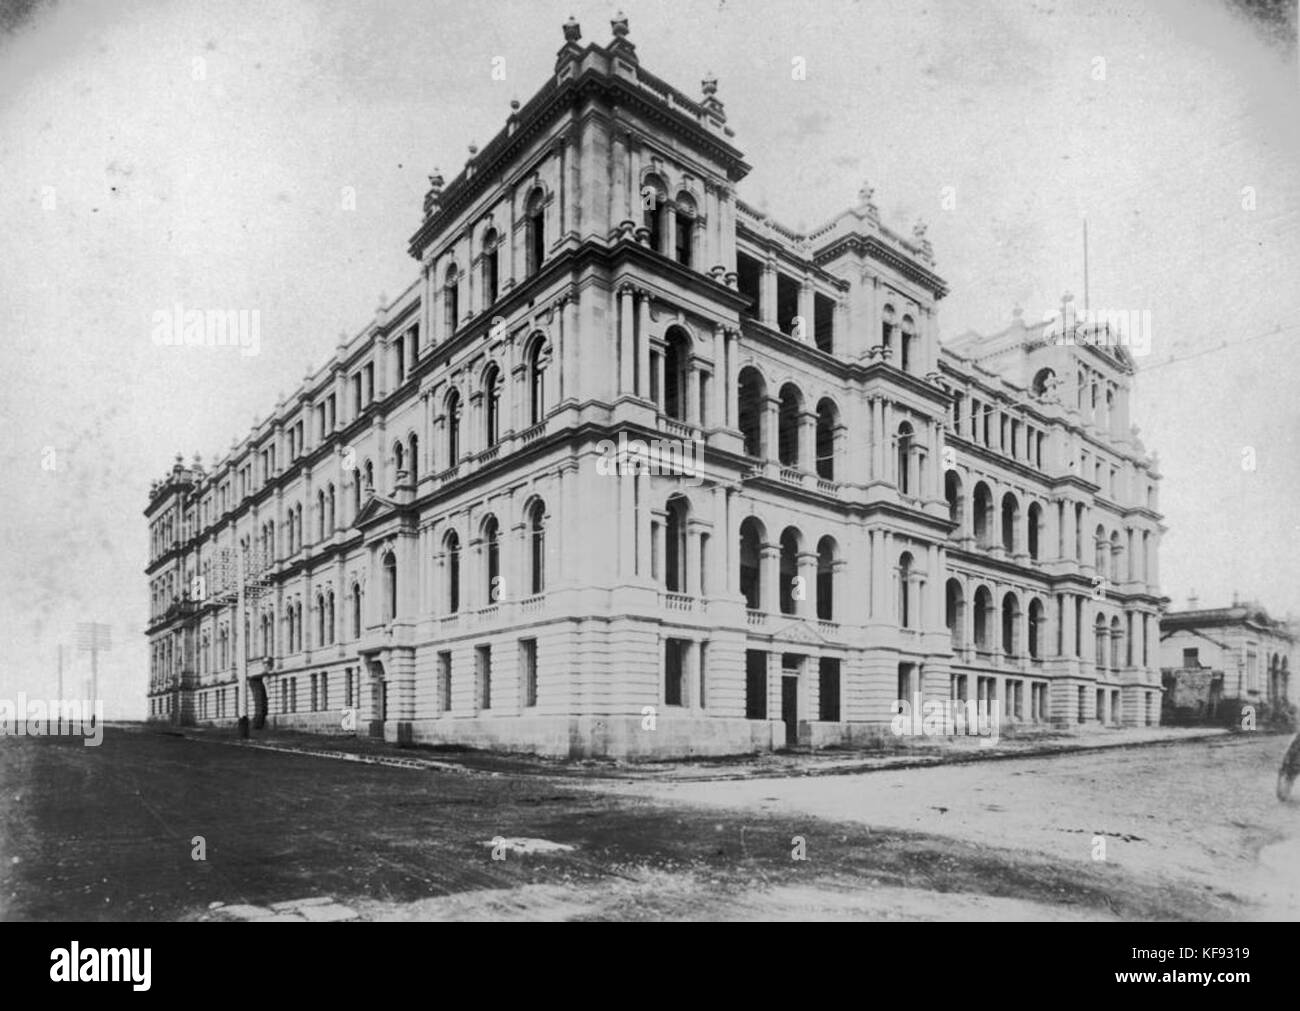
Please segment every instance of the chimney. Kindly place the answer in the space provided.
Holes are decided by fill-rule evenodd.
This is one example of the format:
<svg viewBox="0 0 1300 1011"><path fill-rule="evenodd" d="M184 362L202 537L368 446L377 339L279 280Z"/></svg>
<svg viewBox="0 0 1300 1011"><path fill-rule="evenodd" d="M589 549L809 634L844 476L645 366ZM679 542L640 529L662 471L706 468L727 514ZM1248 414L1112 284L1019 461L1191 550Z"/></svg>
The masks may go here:
<svg viewBox="0 0 1300 1011"><path fill-rule="evenodd" d="M1199 600L1193 589L1187 600L1187 604L1188 610L1196 610L1199 606Z"/></svg>

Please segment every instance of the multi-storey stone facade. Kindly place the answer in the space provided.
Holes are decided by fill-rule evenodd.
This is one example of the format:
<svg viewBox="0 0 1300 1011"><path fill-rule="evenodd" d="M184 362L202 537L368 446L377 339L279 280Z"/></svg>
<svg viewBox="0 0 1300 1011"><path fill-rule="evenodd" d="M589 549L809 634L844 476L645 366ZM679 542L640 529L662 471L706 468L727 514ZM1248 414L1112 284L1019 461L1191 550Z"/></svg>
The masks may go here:
<svg viewBox="0 0 1300 1011"><path fill-rule="evenodd" d="M411 248L419 278L217 463L178 465L151 493L151 717L184 722L232 722L244 707L258 723L575 755L694 755L859 740L887 732L897 697L999 699L1009 720L1141 724L1159 719L1157 472L1127 423L1132 359L1069 318L939 345L934 307L947 291L921 226L906 238L883 225L866 186L856 206L806 236L781 225L736 198L749 167L736 145L713 79L694 100L648 73L619 19L609 45L584 45L570 22L551 77L449 184L435 174ZM674 449L672 473L655 473L610 459L619 438ZM252 576L244 622L224 570Z"/></svg>

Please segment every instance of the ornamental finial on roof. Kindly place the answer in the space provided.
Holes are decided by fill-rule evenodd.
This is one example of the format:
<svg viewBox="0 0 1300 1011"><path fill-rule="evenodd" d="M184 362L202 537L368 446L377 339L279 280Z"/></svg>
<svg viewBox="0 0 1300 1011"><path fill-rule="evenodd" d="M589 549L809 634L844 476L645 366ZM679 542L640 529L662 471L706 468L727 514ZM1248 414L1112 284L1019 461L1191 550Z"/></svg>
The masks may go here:
<svg viewBox="0 0 1300 1011"><path fill-rule="evenodd" d="M874 188L870 185L868 181L864 180L858 194L860 204L871 204L874 193Z"/></svg>
<svg viewBox="0 0 1300 1011"><path fill-rule="evenodd" d="M577 43L581 38L581 31L580 24L571 13L569 19L562 25L565 41L568 43Z"/></svg>
<svg viewBox="0 0 1300 1011"><path fill-rule="evenodd" d="M710 71L708 71L702 81L702 91L704 96L709 97L716 95L718 84L718 80L715 74Z"/></svg>
<svg viewBox="0 0 1300 1011"><path fill-rule="evenodd" d="M629 24L627 16L620 10L611 21L612 32L616 38L624 38L628 35L629 29Z"/></svg>

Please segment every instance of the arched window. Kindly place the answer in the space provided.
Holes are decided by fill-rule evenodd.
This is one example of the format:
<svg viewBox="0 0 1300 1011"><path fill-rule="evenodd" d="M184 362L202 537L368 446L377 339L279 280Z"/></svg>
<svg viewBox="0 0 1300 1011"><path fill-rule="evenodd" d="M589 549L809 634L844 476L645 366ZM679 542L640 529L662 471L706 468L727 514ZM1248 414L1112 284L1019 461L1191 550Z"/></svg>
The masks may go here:
<svg viewBox="0 0 1300 1011"><path fill-rule="evenodd" d="M317 522L317 541L325 540L325 518L326 506L324 489L317 492L316 514ZM263 549L265 549L265 543L263 543Z"/></svg>
<svg viewBox="0 0 1300 1011"><path fill-rule="evenodd" d="M691 266L696 209L695 200L687 193L683 192L678 195L676 215L675 256L677 262L687 267Z"/></svg>
<svg viewBox="0 0 1300 1011"><path fill-rule="evenodd" d="M482 527L484 548L486 604L495 604L503 597L504 589L501 584L500 575L500 535L499 524L495 516L488 516Z"/></svg>
<svg viewBox="0 0 1300 1011"><path fill-rule="evenodd" d="M544 419L546 411L546 397L545 374L549 358L545 341L539 337L535 339L530 347L527 360L528 366L530 416L530 424L537 425Z"/></svg>
<svg viewBox="0 0 1300 1011"><path fill-rule="evenodd" d="M324 646L326 641L325 622L326 615L325 610L325 604L323 595L317 594L315 601L315 607L317 623L316 636L316 647Z"/></svg>
<svg viewBox="0 0 1300 1011"><path fill-rule="evenodd" d="M886 304L882 311L881 344L882 348L892 352L893 346L893 336L896 325L895 320L895 310L892 304Z"/></svg>
<svg viewBox="0 0 1300 1011"><path fill-rule="evenodd" d="M649 232L649 247L656 252L665 252L663 245L664 221L666 210L666 187L657 175L652 174L645 177L641 190L641 195L643 214L643 224Z"/></svg>
<svg viewBox="0 0 1300 1011"><path fill-rule="evenodd" d="M801 421L803 398L799 389L793 383L787 383L781 387L778 412L778 461L785 466L797 466L799 462L799 429Z"/></svg>
<svg viewBox="0 0 1300 1011"><path fill-rule="evenodd" d="M974 639L977 650L988 651L989 624L992 610L992 599L990 591L985 586L979 586L976 590L974 598Z"/></svg>
<svg viewBox="0 0 1300 1011"><path fill-rule="evenodd" d="M458 465L460 458L460 433L461 411L460 396L458 391L453 389L447 396L446 405L447 460L449 469Z"/></svg>
<svg viewBox="0 0 1300 1011"><path fill-rule="evenodd" d="M964 507L961 478L955 470L947 470L945 474L945 497L948 507L950 521L955 524L955 534L960 537L963 533Z"/></svg>
<svg viewBox="0 0 1300 1011"><path fill-rule="evenodd" d="M835 571L837 556L837 546L835 540L828 535L821 538L818 543L817 596L817 616L819 620L830 621L834 619Z"/></svg>
<svg viewBox="0 0 1300 1011"><path fill-rule="evenodd" d="M900 368L904 371L910 371L912 363L915 335L914 321L910 315L904 315L902 321L900 343Z"/></svg>
<svg viewBox="0 0 1300 1011"><path fill-rule="evenodd" d="M538 187L530 194L526 206L526 232L527 252L526 273L530 277L539 271L544 261L546 249L545 224L545 203L542 190Z"/></svg>
<svg viewBox="0 0 1300 1011"><path fill-rule="evenodd" d="M327 531L331 536L336 529L335 488L332 482L327 486L326 505L326 527ZM271 531L272 535L271 553L273 556L273 531Z"/></svg>
<svg viewBox="0 0 1300 1011"><path fill-rule="evenodd" d="M679 421L685 421L688 416L687 398L688 386L687 378L690 367L691 350L690 339L680 327L671 327L667 333L664 366L664 386L663 397L664 411L669 417Z"/></svg>
<svg viewBox="0 0 1300 1011"><path fill-rule="evenodd" d="M352 516L354 521L356 517L360 512L362 507L362 493L363 473L359 468L354 470L352 474L353 504Z"/></svg>
<svg viewBox="0 0 1300 1011"><path fill-rule="evenodd" d="M899 427L897 437L897 486L901 495L909 495L913 494L911 475L911 463L913 432L912 424L905 421Z"/></svg>
<svg viewBox="0 0 1300 1011"><path fill-rule="evenodd" d="M838 426L838 412L833 402L824 397L817 405L816 436L816 472L819 477L826 480L835 480L835 433Z"/></svg>
<svg viewBox="0 0 1300 1011"><path fill-rule="evenodd" d="M912 628L911 585L913 558L910 552L903 552L899 559L898 574L898 611L900 626L904 628Z"/></svg>
<svg viewBox="0 0 1300 1011"><path fill-rule="evenodd" d="M1111 532L1109 547L1111 580L1118 582L1121 578L1123 571L1123 548L1119 531L1115 530Z"/></svg>
<svg viewBox="0 0 1300 1011"><path fill-rule="evenodd" d="M987 548L992 546L992 513L993 509L991 492L987 485L981 481L975 487L973 498L973 512L974 530L977 546L981 548Z"/></svg>
<svg viewBox="0 0 1300 1011"><path fill-rule="evenodd" d="M408 465L411 485L418 487L419 473L418 436L412 432L409 437L409 442Z"/></svg>
<svg viewBox="0 0 1300 1011"><path fill-rule="evenodd" d="M788 527L782 533L780 539L780 563L779 606L782 614L794 614L797 609L796 601L806 599L806 588L802 586L801 578L798 571L798 558L801 548L802 539L799 531L792 527Z"/></svg>
<svg viewBox="0 0 1300 1011"><path fill-rule="evenodd" d="M405 468L405 450L403 445L399 440L393 444L393 456L396 474L400 474Z"/></svg>
<svg viewBox="0 0 1300 1011"><path fill-rule="evenodd" d="M460 594L460 549L459 538L455 531L450 531L444 541L444 550L446 557L447 587L447 613L451 614L459 612Z"/></svg>
<svg viewBox="0 0 1300 1011"><path fill-rule="evenodd" d="M1041 639L1044 628L1044 608L1041 600L1035 598L1030 601L1028 616L1028 651L1030 658L1036 660L1040 658Z"/></svg>
<svg viewBox="0 0 1300 1011"><path fill-rule="evenodd" d="M965 604L963 591L960 581L955 578L949 578L946 583L945 591L945 621L950 633L952 647L957 650L963 645Z"/></svg>
<svg viewBox="0 0 1300 1011"><path fill-rule="evenodd" d="M1014 593L1006 593L1002 602L1002 648L1004 655L1011 657L1018 656L1020 651L1019 632L1020 610L1018 600Z"/></svg>
<svg viewBox="0 0 1300 1011"><path fill-rule="evenodd" d="M529 510L529 520L528 524L530 545L530 594L538 594L544 591L545 585L545 505L540 501L536 501Z"/></svg>
<svg viewBox="0 0 1300 1011"><path fill-rule="evenodd" d="M1045 367L1039 370L1033 378L1031 386L1034 395L1040 398L1046 396L1055 380L1055 374L1053 370Z"/></svg>
<svg viewBox="0 0 1300 1011"><path fill-rule="evenodd" d="M362 633L362 595L360 585L354 582L351 593L352 597L352 636L354 640L359 639Z"/></svg>
<svg viewBox="0 0 1300 1011"><path fill-rule="evenodd" d="M485 307L490 307L497 300L499 293L499 237L495 229L489 229L484 238L482 262L483 266L483 284Z"/></svg>
<svg viewBox="0 0 1300 1011"><path fill-rule="evenodd" d="M384 555L382 562L384 581L384 621L393 621L397 615L397 566L395 556L391 551Z"/></svg>
<svg viewBox="0 0 1300 1011"><path fill-rule="evenodd" d="M374 494L374 469L371 461L368 458L364 463L363 469L365 482L366 496L369 497Z"/></svg>
<svg viewBox="0 0 1300 1011"><path fill-rule="evenodd" d="M326 644L333 644L335 641L335 597L332 588L326 596Z"/></svg>
<svg viewBox="0 0 1300 1011"><path fill-rule="evenodd" d="M1107 625L1103 615L1098 613L1095 624L1095 667L1099 670L1104 669L1106 664L1107 634Z"/></svg>
<svg viewBox="0 0 1300 1011"><path fill-rule="evenodd" d="M1098 525L1095 532L1095 555L1094 560L1095 576L1100 579L1105 579L1108 571L1107 560L1109 553L1109 543L1103 526Z"/></svg>
<svg viewBox="0 0 1300 1011"><path fill-rule="evenodd" d="M1110 629L1110 666L1112 670L1119 670L1122 666L1124 654L1124 631L1120 618L1116 616L1112 618Z"/></svg>
<svg viewBox="0 0 1300 1011"><path fill-rule="evenodd" d="M741 524L740 531L739 574L740 590L745 599L747 608L751 610L759 610L762 606L761 566L762 556L762 547L765 540L765 532L761 523L753 517L747 517Z"/></svg>
<svg viewBox="0 0 1300 1011"><path fill-rule="evenodd" d="M687 552L686 545L688 514L688 503L682 496L675 496L667 502L665 528L665 587L670 593L687 593L688 579L686 569Z"/></svg>
<svg viewBox="0 0 1300 1011"><path fill-rule="evenodd" d="M1002 540L1002 547L1009 554L1015 554L1018 548L1016 529L1019 519L1019 506L1018 501L1012 493L1008 492L1003 497L1001 514Z"/></svg>
<svg viewBox="0 0 1300 1011"><path fill-rule="evenodd" d="M763 454L762 421L766 403L767 391L765 382L758 370L751 367L745 367L740 372L738 379L738 424L744 440L744 451L748 456L760 458Z"/></svg>
<svg viewBox="0 0 1300 1011"><path fill-rule="evenodd" d="M1042 524L1042 507L1035 501L1029 506L1027 520L1028 553L1031 559L1038 560L1040 547L1040 535Z"/></svg>
<svg viewBox="0 0 1300 1011"><path fill-rule="evenodd" d="M486 447L491 448L497 445L500 435L500 371L494 363L486 371L483 382L485 403L485 415L486 425L484 434Z"/></svg>
<svg viewBox="0 0 1300 1011"><path fill-rule="evenodd" d="M460 320L460 274L457 265L453 263L447 268L444 285L444 322L447 337L453 336L457 328Z"/></svg>

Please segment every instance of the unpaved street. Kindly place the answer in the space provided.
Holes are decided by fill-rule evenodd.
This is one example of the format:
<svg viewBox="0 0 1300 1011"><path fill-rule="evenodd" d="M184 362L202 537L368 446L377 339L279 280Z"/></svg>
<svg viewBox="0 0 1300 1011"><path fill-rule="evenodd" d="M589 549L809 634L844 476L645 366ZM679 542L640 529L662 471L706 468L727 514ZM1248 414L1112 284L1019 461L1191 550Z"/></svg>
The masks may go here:
<svg viewBox="0 0 1300 1011"><path fill-rule="evenodd" d="M1300 804L1280 805L1272 792L1285 737L1237 737L918 769L778 778L675 781L649 769L607 770L596 780L570 767L439 753L431 765L398 768L182 738L150 728L110 728L98 749L67 739L0 739L0 915L7 919L256 919L264 916L378 919L1190 919L1295 918L1300 906L1295 872Z"/></svg>

